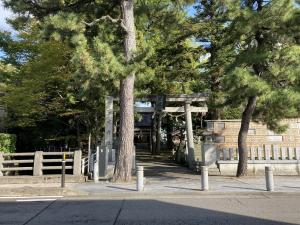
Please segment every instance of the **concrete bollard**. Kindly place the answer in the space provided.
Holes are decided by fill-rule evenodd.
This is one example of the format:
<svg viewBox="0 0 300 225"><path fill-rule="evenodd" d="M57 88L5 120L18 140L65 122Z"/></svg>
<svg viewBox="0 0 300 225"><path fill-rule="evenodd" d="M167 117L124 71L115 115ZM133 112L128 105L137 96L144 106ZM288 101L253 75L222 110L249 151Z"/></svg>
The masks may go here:
<svg viewBox="0 0 300 225"><path fill-rule="evenodd" d="M274 184L273 171L271 167L270 166L266 166L265 168L265 172L266 186L267 191L274 191Z"/></svg>
<svg viewBox="0 0 300 225"><path fill-rule="evenodd" d="M94 171L92 172L94 172L93 176L95 184L96 183L100 182L99 181L99 178L98 173L99 175L98 169L99 171L98 164L95 160L94 167Z"/></svg>
<svg viewBox="0 0 300 225"><path fill-rule="evenodd" d="M143 166L138 166L137 169L137 191L143 191L144 189L144 170Z"/></svg>
<svg viewBox="0 0 300 225"><path fill-rule="evenodd" d="M99 164L98 166L99 162L99 146L97 146L96 151L94 164L93 173L94 182L97 183L99 182Z"/></svg>
<svg viewBox="0 0 300 225"><path fill-rule="evenodd" d="M84 175L85 173L85 165L86 159L84 158L82 158L81 163L81 174Z"/></svg>
<svg viewBox="0 0 300 225"><path fill-rule="evenodd" d="M205 166L201 166L201 189L202 191L206 191L209 190L208 177L208 168Z"/></svg>

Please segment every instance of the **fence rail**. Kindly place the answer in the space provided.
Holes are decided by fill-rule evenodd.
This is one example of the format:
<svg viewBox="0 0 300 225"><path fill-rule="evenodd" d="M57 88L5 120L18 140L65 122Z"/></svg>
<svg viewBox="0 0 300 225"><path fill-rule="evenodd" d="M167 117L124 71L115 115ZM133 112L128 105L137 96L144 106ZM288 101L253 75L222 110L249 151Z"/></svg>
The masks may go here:
<svg viewBox="0 0 300 225"><path fill-rule="evenodd" d="M4 157L5 156L34 156L34 154L36 153L32 152L27 153L29 152L25 153L2 153Z"/></svg>
<svg viewBox="0 0 300 225"><path fill-rule="evenodd" d="M271 163L273 162L275 163L279 161L294 161L296 162L300 160L300 147L281 147L274 145L275 146L267 145L263 147L253 147L249 148L248 153L248 162L263 161L267 161ZM238 161L238 157L239 157L237 148L223 148L217 150L217 160L220 161Z"/></svg>
<svg viewBox="0 0 300 225"><path fill-rule="evenodd" d="M82 153L81 150L78 150L74 152L42 152L42 151L19 153L4 153L0 152L0 176L6 175L2 173L5 172L28 171L32 171L32 175L37 176L42 176L47 170L47 174L60 174L62 167L61 163L64 155L66 155L66 160L65 160L68 164L65 169L72 170L72 175L81 175L81 157Z"/></svg>
<svg viewBox="0 0 300 225"><path fill-rule="evenodd" d="M272 166L275 175L300 175L300 147L280 147L277 145L266 145L262 147L252 147L248 149L248 174L264 174L264 170L265 166ZM235 175L237 170L238 161L239 157L237 148L223 148L219 149L209 148L208 149L205 156L207 160L204 162L208 165L214 165L214 161L221 175Z"/></svg>
<svg viewBox="0 0 300 225"><path fill-rule="evenodd" d="M8 168L3 168L0 170L5 171L29 171L33 170L33 167L6 167Z"/></svg>

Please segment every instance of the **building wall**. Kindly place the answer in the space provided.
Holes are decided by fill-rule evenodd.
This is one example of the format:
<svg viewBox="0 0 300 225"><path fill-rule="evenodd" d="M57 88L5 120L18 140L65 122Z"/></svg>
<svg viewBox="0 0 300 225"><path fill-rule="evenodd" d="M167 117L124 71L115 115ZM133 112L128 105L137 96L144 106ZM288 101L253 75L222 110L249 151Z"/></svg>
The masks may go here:
<svg viewBox="0 0 300 225"><path fill-rule="evenodd" d="M277 145L283 147L300 147L300 118L296 118L294 119L286 119L281 122L284 124L288 124L289 126L288 130L281 134L277 134L269 130L268 130L266 126L255 122L251 122L248 135L247 142L248 147L259 147L265 145ZM206 136L206 141L212 141L220 147L237 147L237 143L241 120L218 120L216 121L212 120L210 121L206 121L207 125L207 132L211 134Z"/></svg>

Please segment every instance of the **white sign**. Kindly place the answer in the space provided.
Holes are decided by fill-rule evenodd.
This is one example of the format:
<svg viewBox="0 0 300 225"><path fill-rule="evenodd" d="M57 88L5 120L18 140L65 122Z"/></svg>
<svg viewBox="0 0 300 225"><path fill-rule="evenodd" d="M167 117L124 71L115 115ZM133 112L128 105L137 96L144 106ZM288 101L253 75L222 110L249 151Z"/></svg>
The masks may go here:
<svg viewBox="0 0 300 225"><path fill-rule="evenodd" d="M276 135L272 136L269 136L267 137L268 141L273 142L282 142L283 141L283 137L278 135L274 136Z"/></svg>

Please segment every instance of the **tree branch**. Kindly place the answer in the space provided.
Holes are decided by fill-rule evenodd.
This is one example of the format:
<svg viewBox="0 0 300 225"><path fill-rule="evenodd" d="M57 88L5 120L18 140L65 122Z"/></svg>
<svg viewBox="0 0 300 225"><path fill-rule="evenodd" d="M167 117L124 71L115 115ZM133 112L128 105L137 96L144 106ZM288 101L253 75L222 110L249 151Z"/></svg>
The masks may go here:
<svg viewBox="0 0 300 225"><path fill-rule="evenodd" d="M40 1L34 0L22 0L25 5L29 6L29 8L24 9L27 11L31 11L31 13L39 18L41 18L48 15L52 13L56 13L59 11L73 11L85 5L95 3L95 0L78 0L74 2L69 3L64 5L54 4L47 4Z"/></svg>
<svg viewBox="0 0 300 225"><path fill-rule="evenodd" d="M113 23L119 23L119 24L124 31L127 32L127 28L122 19L115 19L108 15L104 16L101 16L103 17L97 19L92 22L88 23L88 22L83 21L84 24L90 27L94 26L97 23L104 20L108 20L112 22Z"/></svg>

